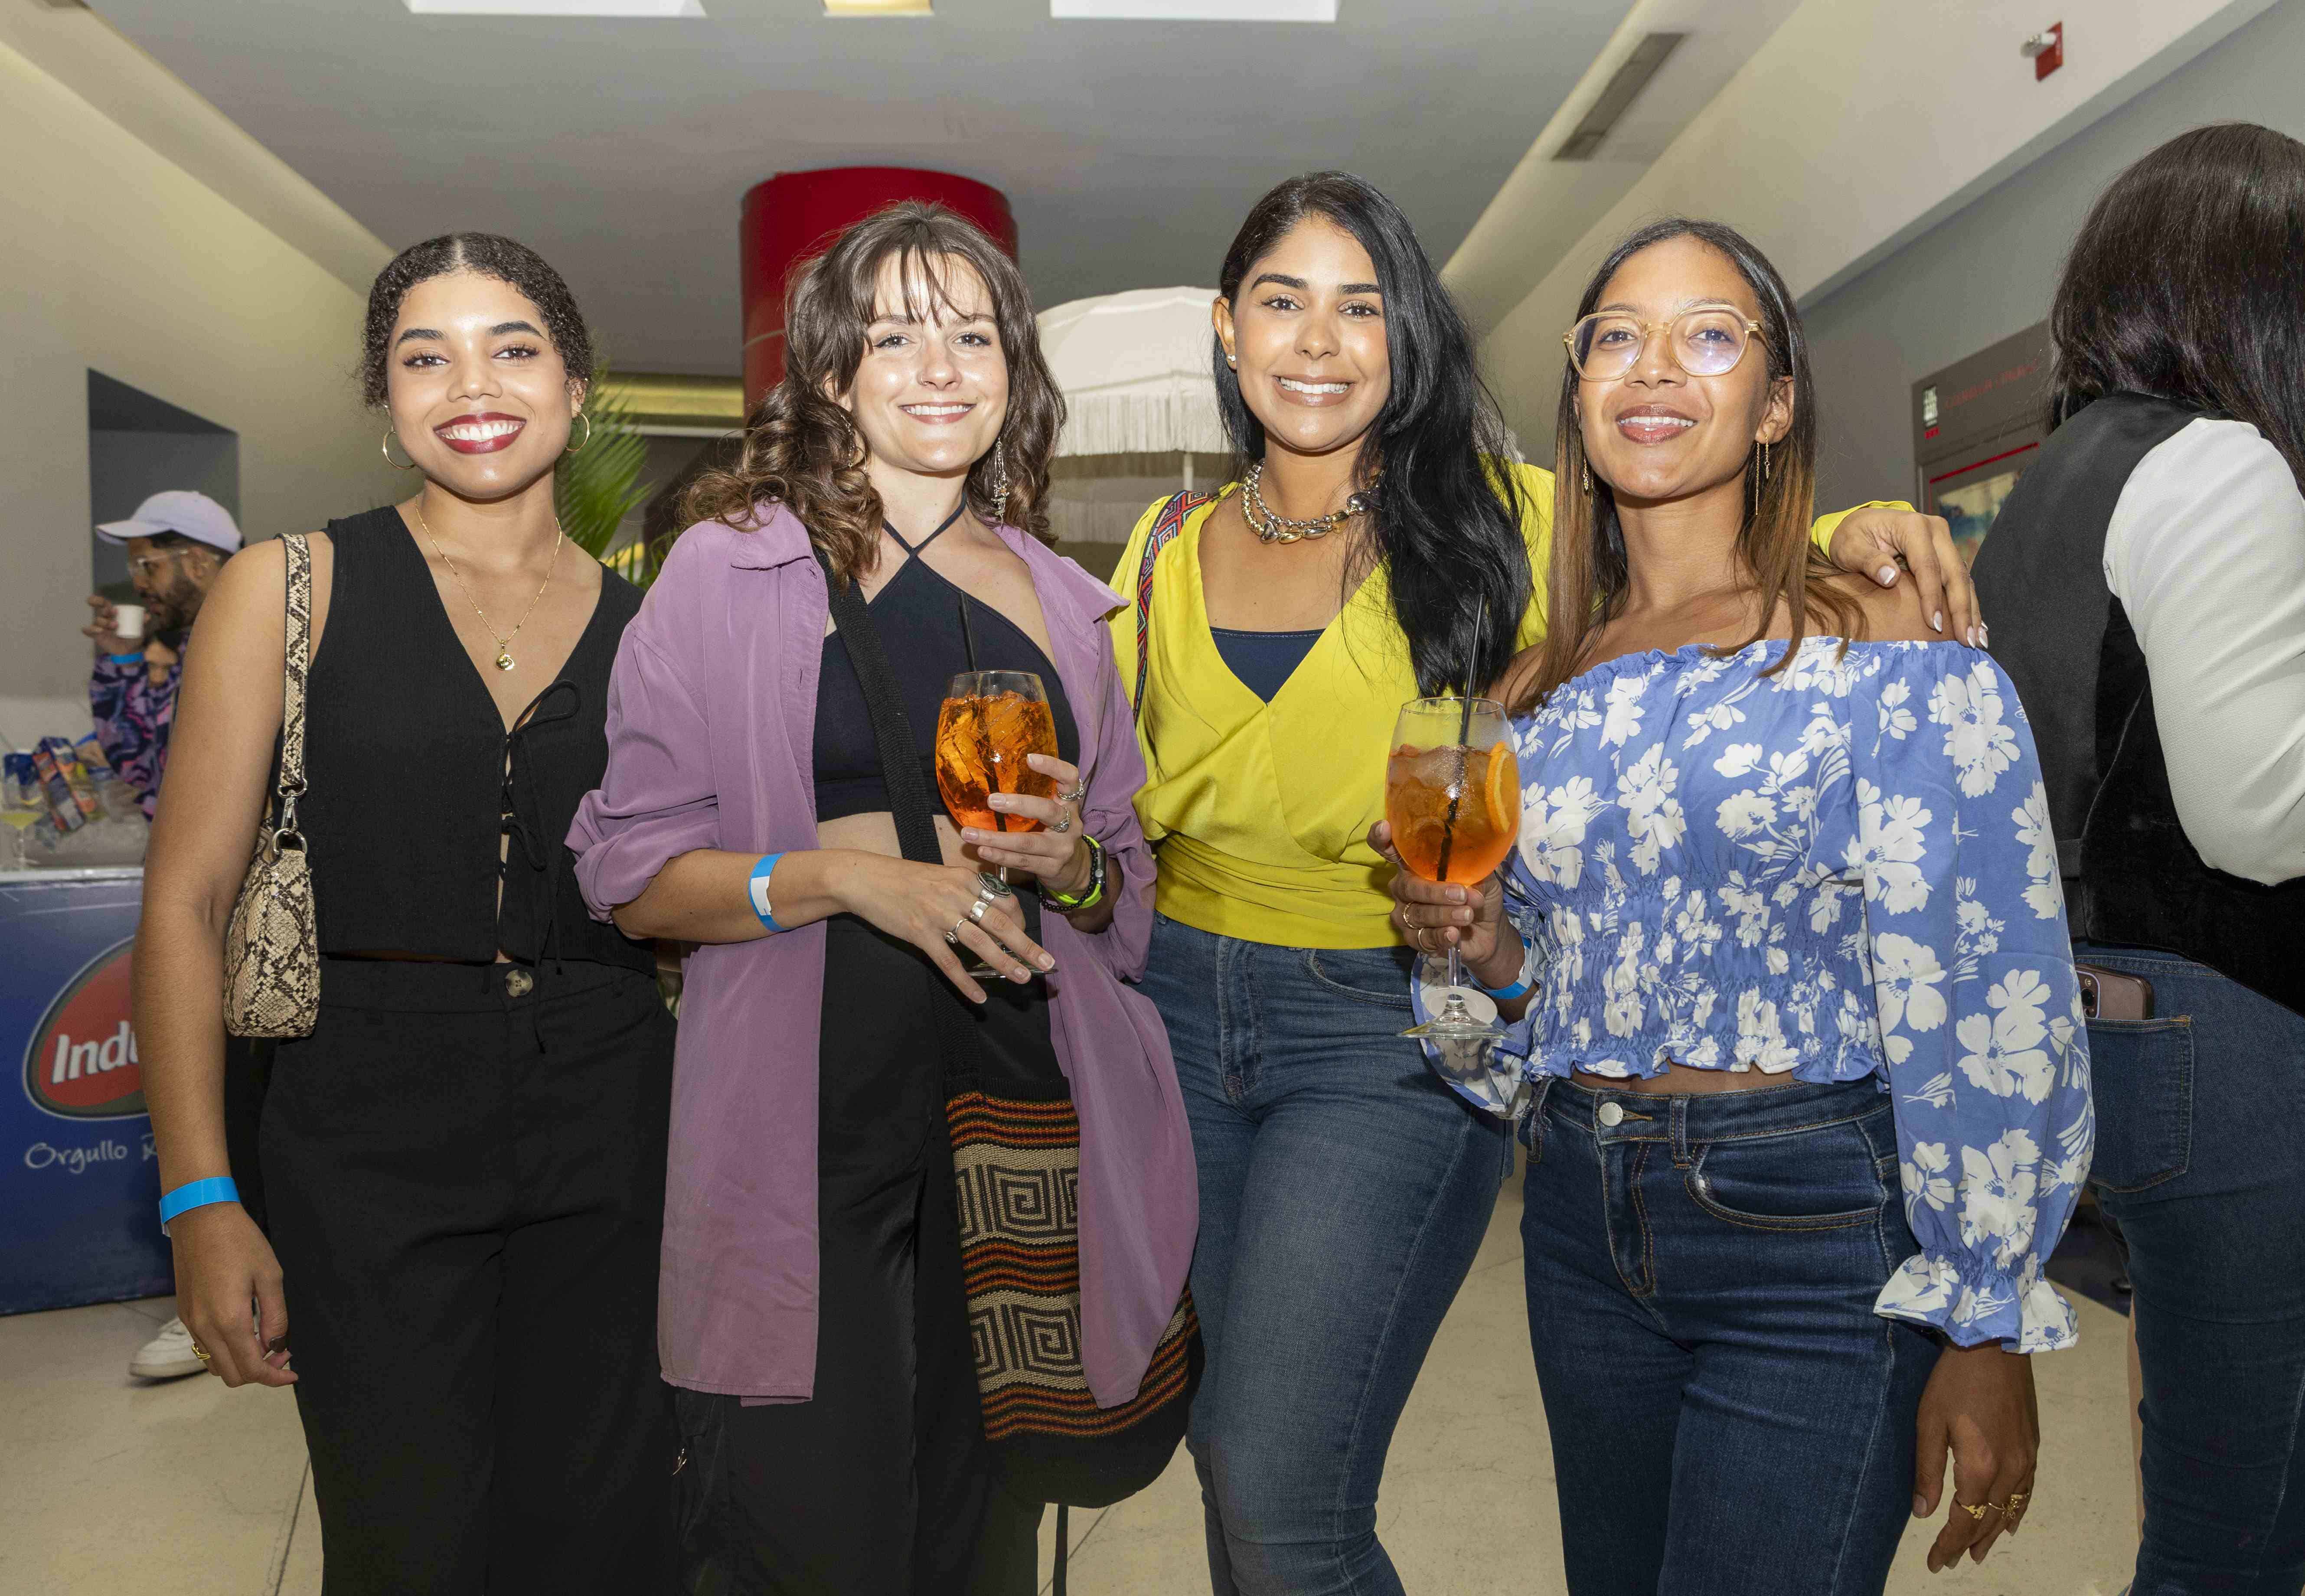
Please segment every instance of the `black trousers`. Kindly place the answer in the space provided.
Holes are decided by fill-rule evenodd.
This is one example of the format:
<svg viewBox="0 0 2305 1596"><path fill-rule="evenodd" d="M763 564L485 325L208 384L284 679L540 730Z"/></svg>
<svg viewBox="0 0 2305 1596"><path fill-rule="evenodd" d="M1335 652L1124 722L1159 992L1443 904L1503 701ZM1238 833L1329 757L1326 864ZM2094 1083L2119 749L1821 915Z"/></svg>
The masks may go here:
<svg viewBox="0 0 2305 1596"><path fill-rule="evenodd" d="M284 1269L297 1392L321 1524L327 1595L665 1592L673 1586L671 1473L677 1450L658 1364L655 1328L673 1026L648 975L601 965L481 966L327 959L315 1032L276 1047L259 1137L271 1236Z"/></svg>
<svg viewBox="0 0 2305 1596"><path fill-rule="evenodd" d="M693 1596L1025 1596L1036 1591L1038 1503L1009 1495L985 1439L966 1320L941 1059L944 1035L957 1014L932 965L909 947L845 915L828 921L819 1103L819 1340L812 1399L750 1405L732 1396L684 1390L675 1393L685 1459L680 1476L683 1590ZM992 997L974 1023L993 1059L1053 1061L1043 986L986 981Z"/></svg>

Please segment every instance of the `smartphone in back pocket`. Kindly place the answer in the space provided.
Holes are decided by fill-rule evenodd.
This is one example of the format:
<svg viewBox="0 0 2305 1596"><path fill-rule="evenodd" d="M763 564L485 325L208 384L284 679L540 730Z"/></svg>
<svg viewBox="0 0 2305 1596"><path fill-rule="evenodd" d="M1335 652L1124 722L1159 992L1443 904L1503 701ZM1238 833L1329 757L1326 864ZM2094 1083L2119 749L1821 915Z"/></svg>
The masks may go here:
<svg viewBox="0 0 2305 1596"><path fill-rule="evenodd" d="M2081 963L2076 966L2085 1017L2090 1020L2123 1021L2147 1021L2154 1016L2154 992L2150 981L2143 977Z"/></svg>

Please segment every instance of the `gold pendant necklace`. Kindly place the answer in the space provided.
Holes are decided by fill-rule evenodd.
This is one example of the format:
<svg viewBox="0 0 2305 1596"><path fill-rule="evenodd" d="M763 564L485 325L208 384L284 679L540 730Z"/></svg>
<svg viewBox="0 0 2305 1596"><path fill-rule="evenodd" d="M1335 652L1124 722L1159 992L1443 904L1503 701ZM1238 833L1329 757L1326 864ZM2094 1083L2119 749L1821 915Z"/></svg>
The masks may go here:
<svg viewBox="0 0 2305 1596"><path fill-rule="evenodd" d="M413 509L417 521L433 551L447 566L488 633L498 641L498 649L493 662L497 669L507 672L515 668L516 663L509 649L533 612L556 573L558 549L565 539L565 530L555 516L556 539L546 577L510 634L498 635L465 580L430 532L420 505Z"/></svg>

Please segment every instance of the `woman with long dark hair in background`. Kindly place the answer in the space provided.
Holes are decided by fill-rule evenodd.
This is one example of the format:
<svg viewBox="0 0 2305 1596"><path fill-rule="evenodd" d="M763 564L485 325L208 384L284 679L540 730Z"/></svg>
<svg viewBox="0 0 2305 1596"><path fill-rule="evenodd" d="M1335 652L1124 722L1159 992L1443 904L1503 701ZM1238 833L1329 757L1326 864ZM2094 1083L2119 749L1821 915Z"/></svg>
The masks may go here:
<svg viewBox="0 0 2305 1596"><path fill-rule="evenodd" d="M1402 1583L1374 1532L1376 1497L1391 1435L1426 1352L1483 1237L1510 1155L1504 1121L1455 1095L1407 1040L1408 950L1391 923L1382 860L1365 839L1381 811L1388 742L1404 700L1492 680L1544 629L1530 576L1544 561L1553 489L1549 472L1518 465L1477 376L1469 333L1399 208L1358 177L1325 172L1282 183L1255 204L1225 256L1214 311L1217 391L1243 475L1212 503L1182 496L1150 507L1126 549L1113 584L1136 598L1112 629L1150 773L1136 809L1160 848L1159 908L1144 984L1167 1022L1192 1123L1202 1203L1192 1282L1210 1356L1190 1440L1204 1495L1212 1581L1218 1592L1398 1592ZM1975 623L1941 522L1878 510L1818 523L1845 558L1873 573L1900 547L1954 592L1934 602L1961 632Z"/></svg>
<svg viewBox="0 0 2305 1596"><path fill-rule="evenodd" d="M1460 939L1476 982L1531 986L1500 1003L1517 1021L1496 1052L1536 1083L1522 1225L1531 1337L1552 1442L1569 1587L1578 1596L1878 1596L1909 1519L1939 1507L1950 1448L1954 1486L1928 1566L1985 1555L2035 1490L2031 1354L2071 1343L2073 1313L2042 1278L2088 1166L2088 1061L2062 908L2030 824L2042 790L2022 706L1986 655L1936 636L1919 601L1835 572L1808 544L1818 413L1802 327L1782 278L1746 238L1718 224L1669 219L1634 232L1596 269L1578 306L1560 403L1552 632L1503 683L1521 766L1520 842L1504 879L1461 887L1395 875L1399 925L1429 953Z"/></svg>
<svg viewBox="0 0 2305 1596"><path fill-rule="evenodd" d="M655 1592L671 1582L673 1443L656 1357L656 1287L673 1028L658 993L651 949L586 916L561 836L602 770L608 669L639 593L564 539L553 508L556 463L583 442L591 343L567 285L546 261L508 238L463 233L415 244L385 267L369 294L362 391L389 418L383 446L422 486L403 504L334 521L299 551L273 539L235 556L206 601L196 630L150 850L135 966L137 1021L173 1240L181 1314L226 1384L293 1385L309 1447L330 1592ZM318 901L319 1017L309 1036L277 1043L259 1135L269 1238L233 1199L224 1115L223 934L274 784L293 571L309 559L310 661L296 810Z"/></svg>
<svg viewBox="0 0 2305 1596"><path fill-rule="evenodd" d="M1118 598L1045 544L1048 468L1063 412L1018 269L982 232L942 208L905 203L855 225L796 279L787 307L786 373L752 420L737 465L697 483L683 533L627 637L616 673L607 775L573 832L586 899L628 930L702 944L686 963L662 1295L664 1367L681 1424L682 1577L696 1592L886 1596L1033 1592L1041 1502L1061 1498L1088 1449L1135 1447L1147 1479L1173 1453L1189 1380L1189 1309L1179 1303L1194 1227L1189 1142L1165 1040L1149 1002L1122 983L1143 965L1152 867L1129 802L1143 772L1101 624ZM927 800L948 682L974 668L1033 672L1043 682L1058 754L1030 756L1047 789L989 796L994 812L1041 822L1033 831L955 826ZM957 1210L956 1165L982 1171L984 1146L947 1118L949 1082L970 1066L987 1098L1030 1102L1033 1166ZM980 1275L962 1244L1010 1237L1009 1222L1032 1230ZM1077 1187L1062 1157L1076 1115Z"/></svg>
<svg viewBox="0 0 2305 1596"><path fill-rule="evenodd" d="M2027 698L2048 780L2032 833L2045 874L2062 870L2096 1006L2088 1026L2100 1134L2091 1183L2126 1242L2142 1392L2143 1540L2132 1589L2139 1596L2212 1592L2292 1596L2305 1583L2305 144L2264 127L2228 123L2181 134L2125 171L2097 201L2068 255L2051 314L2054 429L2003 508L1978 562L1977 580L2006 619L2000 657Z"/></svg>

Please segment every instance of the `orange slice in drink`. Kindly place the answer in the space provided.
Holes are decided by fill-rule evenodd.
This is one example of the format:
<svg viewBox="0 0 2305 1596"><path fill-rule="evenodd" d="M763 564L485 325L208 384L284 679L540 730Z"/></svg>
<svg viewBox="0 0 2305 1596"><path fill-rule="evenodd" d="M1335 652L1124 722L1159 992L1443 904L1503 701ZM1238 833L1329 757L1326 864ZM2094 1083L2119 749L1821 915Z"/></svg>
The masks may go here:
<svg viewBox="0 0 2305 1596"><path fill-rule="evenodd" d="M1518 761L1509 742L1500 742L1488 751L1484 797L1492 825L1502 829L1515 830L1518 801Z"/></svg>

